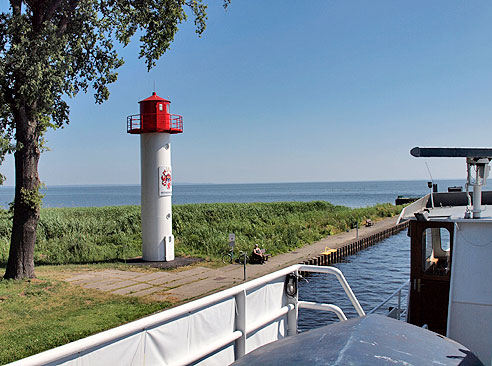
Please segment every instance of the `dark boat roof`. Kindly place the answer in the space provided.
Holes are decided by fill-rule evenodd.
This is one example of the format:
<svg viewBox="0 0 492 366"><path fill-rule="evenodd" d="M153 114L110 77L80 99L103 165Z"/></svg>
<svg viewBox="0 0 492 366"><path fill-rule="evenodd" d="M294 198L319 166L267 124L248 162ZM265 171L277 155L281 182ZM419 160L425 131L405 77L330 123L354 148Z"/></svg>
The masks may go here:
<svg viewBox="0 0 492 366"><path fill-rule="evenodd" d="M411 149L410 154L415 157L461 157L478 159L483 158L492 158L492 149L488 148L462 148L440 147L415 147Z"/></svg>
<svg viewBox="0 0 492 366"><path fill-rule="evenodd" d="M399 219L408 219L415 220L414 213L423 211L424 210L428 211L430 221L436 220L441 221L445 220L458 221L466 220L470 223L470 219L464 219L465 212L468 204L468 197L466 192L440 192L432 194L432 200L429 194L421 198L403 209ZM484 223L488 223L492 222L492 191L482 191L481 200L482 214L481 218L474 221ZM473 193L470 191L470 198L473 203ZM434 203L434 208L432 208L432 202Z"/></svg>
<svg viewBox="0 0 492 366"><path fill-rule="evenodd" d="M440 192L438 193L433 193L433 199L435 207L452 206L467 206L468 202L468 198L466 192ZM482 205L492 205L492 191L482 191ZM427 208L431 208L431 202L429 198L426 205ZM473 203L473 194L474 193L470 192L470 198Z"/></svg>
<svg viewBox="0 0 492 366"><path fill-rule="evenodd" d="M356 318L315 329L268 344L255 350L232 364L237 366L242 365L269 365L273 366L302 365L389 365L415 365L458 365L462 366L483 365L478 358L465 347L456 342L436 333L399 321L379 315L371 315L363 317Z"/></svg>

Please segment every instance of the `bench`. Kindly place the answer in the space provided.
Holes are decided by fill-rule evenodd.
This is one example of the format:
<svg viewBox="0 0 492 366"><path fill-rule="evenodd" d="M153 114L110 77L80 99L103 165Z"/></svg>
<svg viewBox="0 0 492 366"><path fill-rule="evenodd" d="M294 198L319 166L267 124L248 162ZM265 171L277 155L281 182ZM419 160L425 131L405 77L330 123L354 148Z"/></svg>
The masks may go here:
<svg viewBox="0 0 492 366"><path fill-rule="evenodd" d="M268 259L271 255L266 253L266 250L264 249L262 249L260 250L262 255L264 259L264 261L268 261Z"/></svg>
<svg viewBox="0 0 492 366"><path fill-rule="evenodd" d="M337 250L336 249L332 249L328 247L325 247L325 250L322 252L320 253L323 255L328 255L332 253L337 252Z"/></svg>

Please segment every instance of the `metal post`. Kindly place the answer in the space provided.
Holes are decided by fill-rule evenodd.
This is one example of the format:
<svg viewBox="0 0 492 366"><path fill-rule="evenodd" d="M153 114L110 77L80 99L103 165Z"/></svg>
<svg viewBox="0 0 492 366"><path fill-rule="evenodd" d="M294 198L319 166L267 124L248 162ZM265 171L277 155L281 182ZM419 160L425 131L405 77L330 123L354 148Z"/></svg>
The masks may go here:
<svg viewBox="0 0 492 366"><path fill-rule="evenodd" d="M244 280L245 282L247 278L246 267L246 257L247 257L246 253L243 253L243 262L244 276Z"/></svg>
<svg viewBox="0 0 492 366"><path fill-rule="evenodd" d="M402 292L401 288L400 291L398 293L398 308L397 319L400 320L401 308L401 290Z"/></svg>
<svg viewBox="0 0 492 366"><path fill-rule="evenodd" d="M295 335L297 334L298 316L298 289L299 287L297 285L297 293L292 297L287 296L287 302L288 304L292 304L294 305L294 309L290 310L287 314L287 334L288 336ZM295 274L298 279L299 277L299 272L296 268Z"/></svg>
<svg viewBox="0 0 492 366"><path fill-rule="evenodd" d="M359 224L357 220L356 227L356 239L360 238L359 237Z"/></svg>
<svg viewBox="0 0 492 366"><path fill-rule="evenodd" d="M482 187L485 168L485 164L480 164L476 163L476 174L475 183L473 186L473 219L481 219L481 209Z"/></svg>
<svg viewBox="0 0 492 366"><path fill-rule="evenodd" d="M235 297L236 303L236 330L242 331L242 336L235 341L235 360L236 360L245 355L246 347L247 334L246 333L246 289L241 292L237 293Z"/></svg>

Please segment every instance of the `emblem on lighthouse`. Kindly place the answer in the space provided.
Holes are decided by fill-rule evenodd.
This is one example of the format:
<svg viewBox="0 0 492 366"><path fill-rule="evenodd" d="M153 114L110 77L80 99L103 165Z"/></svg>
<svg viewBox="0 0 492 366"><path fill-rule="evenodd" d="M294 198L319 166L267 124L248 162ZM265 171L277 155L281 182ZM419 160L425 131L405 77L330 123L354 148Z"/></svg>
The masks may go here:
<svg viewBox="0 0 492 366"><path fill-rule="evenodd" d="M172 178L171 167L166 167L163 166L159 167L159 196L167 196L172 194Z"/></svg>

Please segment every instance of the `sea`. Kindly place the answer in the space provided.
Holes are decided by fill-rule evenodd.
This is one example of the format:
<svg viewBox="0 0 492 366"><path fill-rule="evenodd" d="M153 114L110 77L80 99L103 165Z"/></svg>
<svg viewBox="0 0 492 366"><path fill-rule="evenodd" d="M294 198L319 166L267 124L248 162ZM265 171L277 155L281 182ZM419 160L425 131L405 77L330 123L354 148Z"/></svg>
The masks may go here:
<svg viewBox="0 0 492 366"><path fill-rule="evenodd" d="M362 207L374 205L380 203L394 203L398 195L419 197L427 194L429 190L426 181L369 181L365 182L321 182L285 183L229 184L173 184L173 204L213 203L218 202L263 202L286 201L308 201L321 200L330 202L335 205L342 205L350 207ZM74 185L72 186L48 186L43 188L43 207L82 207L103 206L140 205L140 185ZM7 208L14 196L14 187L0 186L0 207ZM434 182L440 191L446 191L449 186L464 186L464 180L442 180Z"/></svg>

